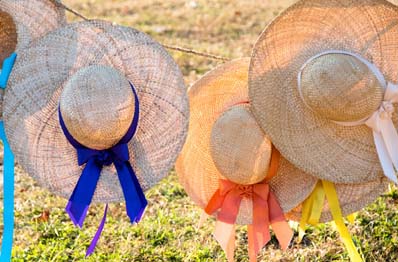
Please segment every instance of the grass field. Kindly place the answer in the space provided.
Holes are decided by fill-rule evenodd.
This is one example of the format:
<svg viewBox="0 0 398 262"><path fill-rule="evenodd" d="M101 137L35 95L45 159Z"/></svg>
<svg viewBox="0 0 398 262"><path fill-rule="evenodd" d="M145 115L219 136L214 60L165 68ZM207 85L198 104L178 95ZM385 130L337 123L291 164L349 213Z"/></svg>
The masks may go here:
<svg viewBox="0 0 398 262"><path fill-rule="evenodd" d="M250 55L255 40L270 20L294 1L284 0L214 0L210 1L158 0L135 1L131 0L63 0L66 4L90 18L100 18L136 28L147 33L160 42L172 45L178 45L224 56L232 59ZM196 226L200 216L200 210L194 206L178 182L175 174L172 170L169 177L146 193L149 204L145 217L138 225L133 226L129 224L123 204L112 204L105 229L96 251L87 261L226 261L225 256L211 234L214 224L214 220L209 219L199 231ZM59 198L42 189L18 167L16 178L16 216L15 243L13 251L13 261L79 261L84 260L85 251L95 232L103 212L103 205L91 206L83 231L74 227L64 211L67 200ZM395 187L391 191L382 196L372 205L359 213L355 223L349 226L351 232L366 261L398 261L398 193ZM297 232L292 247L286 253L280 250L274 237L262 252L259 261L348 261L348 257L332 224L326 224L308 228L309 233L301 244L297 243ZM182 69L187 86L221 62L178 52L171 51L172 55ZM247 261L247 241L245 228L241 227L237 236L236 261ZM70 21L76 21L76 17L68 15Z"/></svg>

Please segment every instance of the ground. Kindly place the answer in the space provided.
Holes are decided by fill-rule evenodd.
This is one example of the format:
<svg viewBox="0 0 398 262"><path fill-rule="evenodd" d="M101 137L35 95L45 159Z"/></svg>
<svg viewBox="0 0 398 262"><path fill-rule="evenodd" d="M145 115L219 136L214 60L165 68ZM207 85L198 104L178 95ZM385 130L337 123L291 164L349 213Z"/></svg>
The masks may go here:
<svg viewBox="0 0 398 262"><path fill-rule="evenodd" d="M63 0L65 4L91 18L104 19L135 28L147 33L157 40L165 44L182 46L227 57L231 59L250 56L252 47L264 27L281 11L295 1L289 0L214 0L210 1L158 0L133 1L129 0ZM170 171L170 176L145 194L150 204L142 221L137 225L130 225L125 214L124 204L111 204L106 226L95 253L85 260L95 261L226 261L225 256L211 234L215 220L208 220L201 229L197 228L200 210L194 206L178 182L174 171ZM16 216L15 243L13 251L13 261L81 261L100 220L103 212L103 205L93 205L90 209L88 217L82 230L74 227L64 211L67 200L55 196L42 189L19 168L17 168L16 181ZM355 222L349 228L366 261L398 261L398 215L397 211L398 193L394 186L369 207L359 213ZM308 228L308 234L301 244L297 244L297 231L292 247L286 252L281 251L274 237L261 253L257 261L348 261L348 257L332 224L326 224ZM222 62L179 52L170 51L183 72L187 87L206 72ZM236 261L248 261L246 230L243 226L237 235ZM69 21L75 21L80 19L68 14Z"/></svg>

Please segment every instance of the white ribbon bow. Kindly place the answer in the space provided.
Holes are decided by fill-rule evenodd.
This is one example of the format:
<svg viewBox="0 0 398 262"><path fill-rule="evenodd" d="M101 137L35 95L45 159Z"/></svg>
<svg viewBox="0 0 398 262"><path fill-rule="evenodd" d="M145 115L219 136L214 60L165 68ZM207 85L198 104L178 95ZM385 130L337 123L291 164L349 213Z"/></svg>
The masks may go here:
<svg viewBox="0 0 398 262"><path fill-rule="evenodd" d="M398 86L388 82L383 101L378 110L373 113L371 117L366 120L365 124L373 129L373 135L376 148L381 165L385 175L387 177L395 183L398 184L398 182L395 170L398 170L398 134L396 129L392 120L392 115L394 112L394 107L392 103L398 103Z"/></svg>

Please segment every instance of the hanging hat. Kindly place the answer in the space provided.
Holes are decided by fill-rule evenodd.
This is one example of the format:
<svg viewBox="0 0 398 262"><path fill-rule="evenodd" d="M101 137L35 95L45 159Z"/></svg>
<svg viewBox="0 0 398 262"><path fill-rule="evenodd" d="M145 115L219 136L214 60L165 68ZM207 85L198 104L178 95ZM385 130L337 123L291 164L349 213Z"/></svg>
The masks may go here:
<svg viewBox="0 0 398 262"><path fill-rule="evenodd" d="M249 75L249 95L255 117L276 146L287 159L302 170L322 179L338 183L357 183L378 181L383 172L392 180L396 182L395 170L398 166L398 136L393 123L397 120L393 104L398 101L396 93L397 87L389 81L397 82L398 66L397 38L398 32L398 8L389 2L380 0L329 1L317 0L301 0L286 10L268 26L259 38L253 52Z"/></svg>
<svg viewBox="0 0 398 262"><path fill-rule="evenodd" d="M28 173L43 186L58 195L70 199L67 210L75 224L81 226L90 202L112 202L125 200L128 214L132 222L138 222L146 205L145 197L142 192L153 186L169 173L185 140L188 124L188 102L184 82L179 68L162 46L143 33L131 28L116 26L104 21L87 21L68 25L50 33L19 54L5 94L4 115L6 133L17 160Z"/></svg>
<svg viewBox="0 0 398 262"><path fill-rule="evenodd" d="M256 231L256 223L270 223L284 249L288 246L291 236L281 228L285 219L282 213L289 211L303 201L312 191L315 186L317 179L300 171L279 155L256 122L249 108L247 92L247 78L249 59L245 58L233 61L220 66L208 73L198 81L189 90L191 118L187 140L179 157L176 164L176 170L180 181L188 194L197 205L206 210L207 214L216 214L220 223L250 225ZM233 256L233 252L223 245L223 238L232 235L229 239L233 239L234 234L218 224L215 235L227 253L228 257ZM256 248L249 248L252 259L258 250L267 242L267 237L263 237L265 243L259 243ZM262 209L264 201L268 201L270 216L267 217L268 208ZM268 226L262 225L262 230L268 231ZM233 205L230 201L235 198L238 202ZM273 179L269 173L275 173ZM249 243L251 241L249 228Z"/></svg>
<svg viewBox="0 0 398 262"><path fill-rule="evenodd" d="M0 0L0 37L1 41L0 46L0 70L3 70L3 62L15 52L28 46L33 41L43 36L49 32L65 24L66 24L65 12L54 1L48 0ZM0 87L4 88L9 74L3 74L0 79ZM6 71L11 71L12 65L8 64ZM2 114L2 108L0 104L0 117ZM1 97L0 99L2 103L3 92L1 92Z"/></svg>

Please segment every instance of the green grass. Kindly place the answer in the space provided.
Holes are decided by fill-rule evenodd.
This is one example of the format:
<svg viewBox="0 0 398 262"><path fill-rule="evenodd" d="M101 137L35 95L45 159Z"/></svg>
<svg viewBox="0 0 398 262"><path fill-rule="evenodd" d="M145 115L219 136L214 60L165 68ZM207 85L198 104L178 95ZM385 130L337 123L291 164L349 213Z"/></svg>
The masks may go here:
<svg viewBox="0 0 398 262"><path fill-rule="evenodd" d="M88 17L105 19L136 28L147 33L157 40L164 43L183 46L232 58L237 58L250 55L252 47L258 36L269 21L295 0L269 0L265 1L253 0L214 0L210 1L156 0L135 1L121 0L64 0L64 2ZM143 219L138 225L131 225L128 221L123 204L112 204L104 231L96 250L97 251L85 261L226 261L223 252L211 235L214 225L214 220L210 219L198 230L197 224L202 211L195 207L177 181L176 174L172 171L170 176L145 194L149 201L149 206ZM67 200L57 197L42 189L20 169L17 169L16 182L16 201L15 208L16 216L15 243L13 251L13 261L81 261L102 216L104 205L92 205L83 230L74 227L64 211ZM394 187L390 193L380 197L374 204L359 213L355 224L349 226L356 243L360 248L366 261L398 261L398 214L397 210L398 192ZM297 244L297 231L292 247L286 252L281 251L274 237L259 257L259 261L348 261L348 257L340 241L337 233L331 224L327 224L308 228L309 233L301 244ZM207 71L212 69L221 62L177 52L171 51L172 55L182 69L187 86L191 84ZM236 261L247 261L247 240L245 227L238 227L236 257ZM70 20L76 20L74 16L68 15Z"/></svg>

